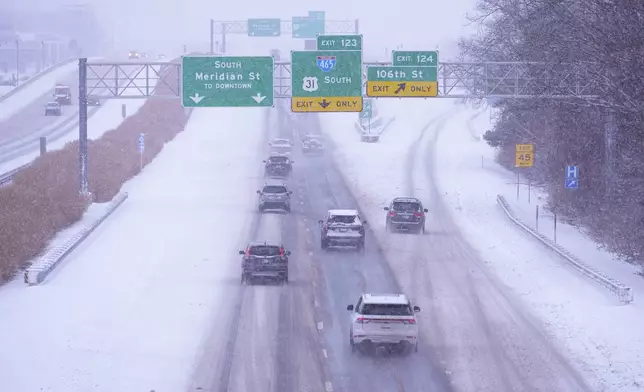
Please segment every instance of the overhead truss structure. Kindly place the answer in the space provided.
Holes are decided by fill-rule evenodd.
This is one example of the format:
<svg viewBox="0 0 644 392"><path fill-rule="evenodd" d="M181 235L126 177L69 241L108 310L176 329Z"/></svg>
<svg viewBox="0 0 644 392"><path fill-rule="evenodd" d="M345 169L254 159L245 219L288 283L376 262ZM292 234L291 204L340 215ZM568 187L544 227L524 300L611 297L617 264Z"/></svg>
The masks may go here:
<svg viewBox="0 0 644 392"><path fill-rule="evenodd" d="M474 98L531 99L535 98L568 99L574 98L587 99L596 98L600 89L599 82L602 78L603 71L599 65L590 63L578 64L560 64L517 62L501 62L467 63L445 62L438 66L438 98ZM91 62L87 64L87 94L101 96L105 98L179 98L181 93L181 65L177 63L104 63ZM274 68L274 98L290 98L292 94L291 89L291 62L276 61ZM364 62L363 67L363 96L366 96L366 69L370 66L387 66L392 64L385 62Z"/></svg>

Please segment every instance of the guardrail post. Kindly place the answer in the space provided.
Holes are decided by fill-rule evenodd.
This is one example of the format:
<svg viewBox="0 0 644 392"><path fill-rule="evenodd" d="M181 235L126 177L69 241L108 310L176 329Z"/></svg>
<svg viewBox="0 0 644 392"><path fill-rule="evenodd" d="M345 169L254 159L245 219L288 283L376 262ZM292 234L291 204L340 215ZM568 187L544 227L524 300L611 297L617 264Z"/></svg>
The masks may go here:
<svg viewBox="0 0 644 392"><path fill-rule="evenodd" d="M46 154L47 151L46 146L46 137L41 137L39 138L40 142L40 154L41 156Z"/></svg>
<svg viewBox="0 0 644 392"><path fill-rule="evenodd" d="M536 230L538 233L539 229L539 205L536 205L535 222Z"/></svg>
<svg viewBox="0 0 644 392"><path fill-rule="evenodd" d="M122 104L121 111L122 118L125 119L127 115L127 109L126 104Z"/></svg>
<svg viewBox="0 0 644 392"><path fill-rule="evenodd" d="M556 245L557 241L557 215L555 211L553 214L554 217L553 218L554 224L553 228L554 234L553 232L554 242Z"/></svg>

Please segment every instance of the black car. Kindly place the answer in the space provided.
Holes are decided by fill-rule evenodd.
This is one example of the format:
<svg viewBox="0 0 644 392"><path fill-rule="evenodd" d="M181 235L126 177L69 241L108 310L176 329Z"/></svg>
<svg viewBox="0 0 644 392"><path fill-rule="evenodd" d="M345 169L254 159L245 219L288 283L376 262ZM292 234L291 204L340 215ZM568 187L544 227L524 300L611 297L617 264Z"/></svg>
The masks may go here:
<svg viewBox="0 0 644 392"><path fill-rule="evenodd" d="M260 212L264 212L266 210L282 210L287 212L291 212L291 204L290 195L293 193L283 184L266 184L262 189L257 191L259 198L259 203L258 208Z"/></svg>
<svg viewBox="0 0 644 392"><path fill-rule="evenodd" d="M415 231L421 233L425 233L425 213L429 211L425 207L424 209L421 201L416 198L404 197L400 197L392 200L392 201L389 207L384 207L384 210L387 211L386 222L386 227L388 231L396 231L400 230L405 231Z"/></svg>
<svg viewBox="0 0 644 392"><path fill-rule="evenodd" d="M91 95L87 97L87 105L90 106L100 106L101 104L99 97L92 95Z"/></svg>
<svg viewBox="0 0 644 392"><path fill-rule="evenodd" d="M263 161L265 164L265 177L278 178L285 178L291 175L293 162L288 156L280 155L274 155Z"/></svg>
<svg viewBox="0 0 644 392"><path fill-rule="evenodd" d="M253 278L259 277L263 278L276 279L284 283L288 281L288 268L290 251L286 251L281 244L262 242L256 242L248 245L246 249L238 252L242 256L242 266L241 283L247 283L251 282Z"/></svg>
<svg viewBox="0 0 644 392"><path fill-rule="evenodd" d="M352 247L360 251L364 251L365 243L365 225L367 221L361 219L357 210L353 209L334 209L328 211L326 218L318 222L322 226L321 235L321 249L327 249L332 246L345 246Z"/></svg>

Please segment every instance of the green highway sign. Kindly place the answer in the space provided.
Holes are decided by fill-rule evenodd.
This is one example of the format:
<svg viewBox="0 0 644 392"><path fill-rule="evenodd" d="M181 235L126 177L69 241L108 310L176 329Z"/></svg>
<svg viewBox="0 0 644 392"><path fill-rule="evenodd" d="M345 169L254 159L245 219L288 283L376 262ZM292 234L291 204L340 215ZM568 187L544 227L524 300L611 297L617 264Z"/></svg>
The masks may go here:
<svg viewBox="0 0 644 392"><path fill-rule="evenodd" d="M308 11L308 15L310 18L321 19L325 20L325 11Z"/></svg>
<svg viewBox="0 0 644 392"><path fill-rule="evenodd" d="M292 112L362 112L362 51L291 51Z"/></svg>
<svg viewBox="0 0 644 392"><path fill-rule="evenodd" d="M261 107L274 106L274 78L273 71L274 61L272 56L183 56L182 61L182 106L187 107Z"/></svg>
<svg viewBox="0 0 644 392"><path fill-rule="evenodd" d="M257 37L269 37L280 36L281 32L281 20L273 18L271 19L248 19L248 27L247 25L248 36Z"/></svg>
<svg viewBox="0 0 644 392"><path fill-rule="evenodd" d="M372 100L370 99L365 99L363 103L363 109L359 114L359 118L362 119L368 119L372 117Z"/></svg>
<svg viewBox="0 0 644 392"><path fill-rule="evenodd" d="M297 38L314 39L319 35L325 33L325 19L322 19L314 17L307 16L305 17L292 17L292 38Z"/></svg>
<svg viewBox="0 0 644 392"><path fill-rule="evenodd" d="M367 81L412 81L416 80L421 81L437 81L438 71L437 67L398 66L387 67L385 66L371 66L367 68Z"/></svg>
<svg viewBox="0 0 644 392"><path fill-rule="evenodd" d="M413 66L436 67L438 66L438 51L393 51L393 66Z"/></svg>
<svg viewBox="0 0 644 392"><path fill-rule="evenodd" d="M319 35L317 38L317 50L337 50L335 51L344 50L362 50L362 35Z"/></svg>

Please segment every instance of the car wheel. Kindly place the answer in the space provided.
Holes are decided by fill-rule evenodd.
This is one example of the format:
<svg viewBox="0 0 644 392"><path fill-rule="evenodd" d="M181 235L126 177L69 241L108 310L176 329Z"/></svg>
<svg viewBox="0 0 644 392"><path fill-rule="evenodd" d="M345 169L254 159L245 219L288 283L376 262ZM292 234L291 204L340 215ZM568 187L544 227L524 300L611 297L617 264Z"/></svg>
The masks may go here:
<svg viewBox="0 0 644 392"><path fill-rule="evenodd" d="M288 271L287 273L283 275L283 279L282 281L283 283L287 283L289 282Z"/></svg>
<svg viewBox="0 0 644 392"><path fill-rule="evenodd" d="M351 349L352 353L355 353L357 349L356 345L353 340L351 333L349 336L349 342Z"/></svg>
<svg viewBox="0 0 644 392"><path fill-rule="evenodd" d="M418 352L418 342L417 342L414 347L414 352Z"/></svg>
<svg viewBox="0 0 644 392"><path fill-rule="evenodd" d="M285 211L288 213L292 212L291 211L291 207L290 206L286 206L288 207L285 207Z"/></svg>
<svg viewBox="0 0 644 392"><path fill-rule="evenodd" d="M321 249L326 249L328 248L328 244L327 241L325 241L322 237L321 242Z"/></svg>
<svg viewBox="0 0 644 392"><path fill-rule="evenodd" d="M246 274L242 273L241 278L241 283L243 284L247 283L247 278Z"/></svg>

